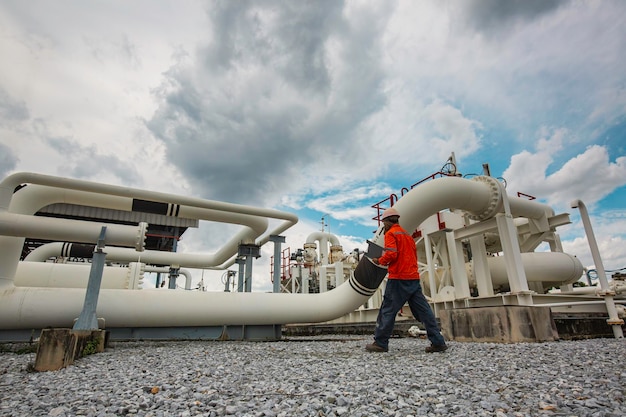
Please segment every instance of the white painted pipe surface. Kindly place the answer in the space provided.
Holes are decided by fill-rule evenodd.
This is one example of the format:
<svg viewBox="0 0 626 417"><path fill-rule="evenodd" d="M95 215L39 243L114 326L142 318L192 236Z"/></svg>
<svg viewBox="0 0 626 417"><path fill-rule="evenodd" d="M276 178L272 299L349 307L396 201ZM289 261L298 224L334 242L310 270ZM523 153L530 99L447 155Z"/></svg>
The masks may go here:
<svg viewBox="0 0 626 417"><path fill-rule="evenodd" d="M317 231L319 232L314 232L309 235L306 240L306 244L314 244L317 240L318 244L318 248L322 264L329 264L330 262L328 243L330 241L332 246L340 246L340 243L338 239L335 235L325 232Z"/></svg>
<svg viewBox="0 0 626 417"><path fill-rule="evenodd" d="M394 207L400 213L399 224L410 233L430 216L442 210L449 209L458 209L463 210L476 217L481 216L485 219L492 217L497 213L503 211L499 187L492 183L497 180L490 177L476 177L472 180L463 179L458 177L443 177L421 184L410 191L397 201ZM552 212L550 206L508 195L512 216L538 219Z"/></svg>
<svg viewBox="0 0 626 417"><path fill-rule="evenodd" d="M69 264L46 262L19 262L14 281L16 287L37 287L60 288L86 288L88 281L91 265L89 264ZM101 289L127 289L129 284L129 268L125 267L116 267L104 266L103 275L101 285Z"/></svg>
<svg viewBox="0 0 626 417"><path fill-rule="evenodd" d="M579 280L583 271L583 267L580 261L575 257L566 253L558 252L530 252L521 254L523 264L528 282L541 282L554 285L564 285L573 283ZM489 257L487 259L493 284L499 285L509 283L506 268L504 257Z"/></svg>
<svg viewBox="0 0 626 417"><path fill-rule="evenodd" d="M144 291L100 290L97 315L106 319L107 327L142 327L232 325L246 324L254 325L328 321L349 313L365 303L382 281L385 271L372 265L367 259L363 257L349 281L330 291L319 294L234 293L224 292L216 293L181 291ZM0 329L15 329L53 327L70 327L74 318L79 316L86 291L79 289L25 288L14 287L11 282L0 289ZM401 213L400 223L408 230L412 230L429 216L445 208L459 208L483 216L495 210L498 203L493 197L491 187L487 184L450 177L436 180L420 185L397 202L396 207ZM141 191L74 182L62 179L54 186L78 187L91 192L103 192L108 195L119 192L130 198L136 197L154 199L155 195ZM30 174L25 177L13 176L0 184L0 210L6 205L16 184L37 179L49 186L50 178ZM225 203L207 203L201 200L178 197L172 200L179 204L197 205L214 204L226 211L232 206ZM271 214L264 210L256 211L250 208L242 209L247 214Z"/></svg>
<svg viewBox="0 0 626 417"><path fill-rule="evenodd" d="M7 212L0 212L0 235L18 237L26 237L50 240L72 240L77 242L92 243L97 243L103 226L107 226L105 240L106 244L129 246L138 251L143 251L147 224L142 222L138 226L91 222L85 221L26 215Z"/></svg>
<svg viewBox="0 0 626 417"><path fill-rule="evenodd" d="M522 262L528 282L541 282L546 286L559 286L573 283L579 280L583 271L583 267L580 261L574 256L560 252L531 252L527 253L521 253ZM504 257L489 257L487 259L492 283L494 286L505 285L509 283ZM469 283L470 287L475 287L476 283L472 273L472 263L466 263L466 271L469 278ZM428 277L428 271L422 271L423 276L422 284L427 292L430 288L429 280L424 278Z"/></svg>
<svg viewBox="0 0 626 417"><path fill-rule="evenodd" d="M366 301L372 294L362 295L347 282L331 291L321 294L254 293L181 291L154 291L100 290L96 316L105 318L107 327L155 327L176 326L249 325L278 324L327 321L344 315L356 309ZM74 319L80 314L85 296L85 289L68 289L16 287L0 291L0 329L15 329L53 327L71 327Z"/></svg>
<svg viewBox="0 0 626 417"><path fill-rule="evenodd" d="M152 272L156 273L169 274L171 268L165 267L159 267L147 265L143 267L144 271L148 273ZM185 269L179 269L178 274L185 276L185 289L190 291L192 282L192 277L191 272Z"/></svg>
<svg viewBox="0 0 626 417"><path fill-rule="evenodd" d="M242 224L243 228L215 254L184 255L184 262L188 262L197 267L217 266L234 263L239 242L252 243L267 230L268 218L283 220L275 229L259 239L258 244L267 243L270 235L282 233L297 222L297 216L276 210L253 207L149 191L31 173L18 173L5 178L0 184L0 213L8 211L19 214L33 214L41 208L47 205L60 202L123 210L132 210L133 202L137 199L165 203L171 208L171 212L183 217ZM11 286L25 239L5 236L0 236L0 287ZM129 260L139 260L138 254L126 255ZM14 195L14 190L21 184L30 184L17 191ZM182 262L174 261L162 263L182 264Z"/></svg>
<svg viewBox="0 0 626 417"><path fill-rule="evenodd" d="M247 236L250 230L244 229L229 240L228 244L224 245L214 254L171 252L148 250L141 252L126 248L108 246L105 251L107 261L132 262L140 262L148 264L158 264L175 265L192 268L205 268L214 267L228 260L233 252L237 252L239 242ZM60 256L63 243L58 242L42 245L31 252L24 261L41 262L51 257Z"/></svg>
<svg viewBox="0 0 626 417"><path fill-rule="evenodd" d="M325 232L314 232L310 234L309 235L306 240L306 243L314 243L317 241L322 241L326 242L330 241L332 245L340 245L340 243L337 237L333 234Z"/></svg>

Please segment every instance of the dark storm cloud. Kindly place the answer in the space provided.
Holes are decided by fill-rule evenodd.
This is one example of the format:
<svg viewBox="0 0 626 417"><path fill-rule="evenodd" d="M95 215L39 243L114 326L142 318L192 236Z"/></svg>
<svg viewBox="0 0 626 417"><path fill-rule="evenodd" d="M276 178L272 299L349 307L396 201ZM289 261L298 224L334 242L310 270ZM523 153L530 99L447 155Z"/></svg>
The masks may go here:
<svg viewBox="0 0 626 417"><path fill-rule="evenodd" d="M197 62L182 61L170 69L162 86L156 92L161 104L147 124L154 135L165 143L168 157L207 198L246 203L275 204L294 180L305 175L307 167L325 160L343 160L356 145L350 145L352 129L382 104L380 58L380 25L386 18L376 11L359 11L358 22L346 22L342 2L263 2L215 2L209 12L211 24L210 42L198 51Z"/></svg>
<svg viewBox="0 0 626 417"><path fill-rule="evenodd" d="M4 89L0 88L0 121L21 121L29 119L29 112L26 106L25 102L17 100L10 96Z"/></svg>
<svg viewBox="0 0 626 417"><path fill-rule="evenodd" d="M287 1L281 2L227 2L218 2L212 14L214 43L204 51L208 67L228 70L241 61L244 55L253 53L261 64L273 67L286 79L301 86L324 89L328 88L329 78L327 70L325 52L325 43L329 34L336 30L335 26L341 23L341 15L344 4L342 1L300 2Z"/></svg>
<svg viewBox="0 0 626 417"><path fill-rule="evenodd" d="M460 2L453 2L452 4L461 8L461 19L464 20L466 25L479 32L499 32L521 21L528 21L536 19L559 8L562 5L570 2L570 0L469 0Z"/></svg>

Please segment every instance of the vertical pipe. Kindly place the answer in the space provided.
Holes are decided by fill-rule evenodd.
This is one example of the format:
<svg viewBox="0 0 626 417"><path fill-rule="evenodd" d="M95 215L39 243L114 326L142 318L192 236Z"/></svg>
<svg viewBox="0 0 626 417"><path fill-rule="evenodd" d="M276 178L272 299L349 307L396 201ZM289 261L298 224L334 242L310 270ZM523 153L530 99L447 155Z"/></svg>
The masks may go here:
<svg viewBox="0 0 626 417"><path fill-rule="evenodd" d="M614 293L610 290L608 281L599 251L586 206L581 200L576 200L571 203L571 207L579 209L587 238L590 248L601 287L600 295L604 296L609 317L607 323L612 326L613 331L615 338L623 338L623 331L621 326L625 323L619 317L615 305L613 297Z"/></svg>
<svg viewBox="0 0 626 417"><path fill-rule="evenodd" d="M429 293L430 298L434 300L434 297L437 295L436 272L434 265L432 253L431 240L428 234L424 234L424 242L429 281L430 295Z"/></svg>
<svg viewBox="0 0 626 417"><path fill-rule="evenodd" d="M338 261L334 263L335 267L335 285L336 287L344 283L343 267L343 263L344 262Z"/></svg>
<svg viewBox="0 0 626 417"><path fill-rule="evenodd" d="M176 289L177 287L177 279L179 275L179 268L175 266L171 266L169 272L169 278L168 289Z"/></svg>

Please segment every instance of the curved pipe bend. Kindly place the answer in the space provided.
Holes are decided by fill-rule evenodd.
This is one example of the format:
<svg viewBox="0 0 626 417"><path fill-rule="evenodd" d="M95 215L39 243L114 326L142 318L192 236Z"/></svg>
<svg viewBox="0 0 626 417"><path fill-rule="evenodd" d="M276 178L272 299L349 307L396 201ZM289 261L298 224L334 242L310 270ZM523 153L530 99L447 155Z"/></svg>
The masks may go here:
<svg viewBox="0 0 626 417"><path fill-rule="evenodd" d="M320 322L331 320L353 311L367 301L376 290L387 272L362 258L353 277L343 284L328 292L315 294L259 293L176 291L151 291L101 290L98 301L97 316L105 318L107 327L166 327L230 325L257 325ZM74 319L81 313L85 295L84 289L64 288L40 288L14 287L9 289L0 290L0 329L11 329L58 327L71 327Z"/></svg>
<svg viewBox="0 0 626 417"><path fill-rule="evenodd" d="M187 254L171 263L186 263L190 266L203 267L213 267L235 259L239 243L244 242L250 243L258 239L258 244L262 245L268 241L270 235L282 233L296 223L299 219L293 214L271 209L266 209L142 190L32 173L16 173L4 179L0 184L0 213L8 210L20 214L33 214L46 205L61 202L132 211L132 202L138 198L158 202L178 205L178 215L209 220L240 224L245 227L214 255L195 255ZM0 286L10 285L15 273L24 238L0 237L0 245L4 250L4 254L0 254ZM262 236L268 225L268 217L283 221L274 230ZM120 255L125 259L138 260L140 255L127 253ZM141 257L158 258L159 254L147 253ZM25 183L30 184L14 193L17 187Z"/></svg>

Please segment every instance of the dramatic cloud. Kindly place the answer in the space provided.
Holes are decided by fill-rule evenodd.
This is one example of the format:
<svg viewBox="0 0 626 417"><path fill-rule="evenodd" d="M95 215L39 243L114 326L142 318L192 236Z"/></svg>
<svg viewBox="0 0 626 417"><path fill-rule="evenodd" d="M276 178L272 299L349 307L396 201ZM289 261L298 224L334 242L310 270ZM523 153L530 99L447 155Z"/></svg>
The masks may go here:
<svg viewBox="0 0 626 417"><path fill-rule="evenodd" d="M197 62L180 63L168 72L166 81L159 90L160 106L148 125L152 132L165 143L172 161L194 180L194 184L207 197L236 201L268 202L276 199L276 194L291 191L323 176L322 172L359 153L358 142L353 139L353 129L384 100L379 89L382 75L376 61L379 47L375 29L385 24L376 9L350 10L355 15L349 22L344 14L343 3L331 1L321 6L317 3L272 3L238 2L216 3L210 10L213 42L201 50Z"/></svg>

